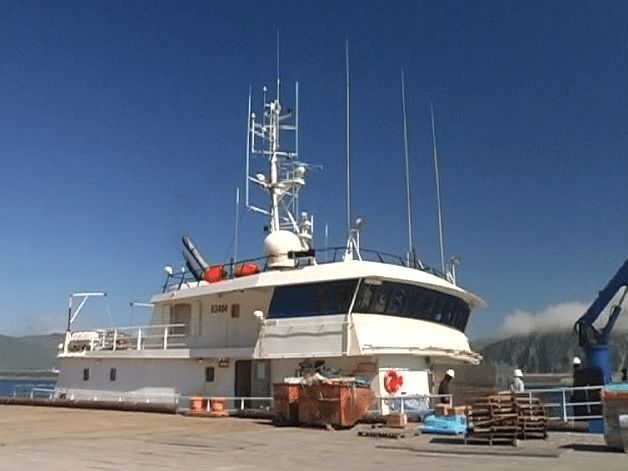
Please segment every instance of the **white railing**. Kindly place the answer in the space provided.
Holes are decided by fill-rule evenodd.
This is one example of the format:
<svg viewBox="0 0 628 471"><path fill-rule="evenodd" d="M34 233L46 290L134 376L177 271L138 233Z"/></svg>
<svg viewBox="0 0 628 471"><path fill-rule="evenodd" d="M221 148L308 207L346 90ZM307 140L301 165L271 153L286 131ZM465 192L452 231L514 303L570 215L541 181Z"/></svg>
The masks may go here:
<svg viewBox="0 0 628 471"><path fill-rule="evenodd" d="M538 397L542 401L549 415L549 420L568 422L583 420L603 419L601 409L602 405L601 396L601 392L604 386L584 386L582 387L544 388L538 388L526 389L524 393L518 394L518 396L528 394L529 398ZM600 413L594 413L595 409L599 409Z"/></svg>
<svg viewBox="0 0 628 471"><path fill-rule="evenodd" d="M177 403L178 398L178 394L173 391L113 391L61 388L57 388L54 392L54 397L60 399L66 399L72 401L116 402L123 403L127 402L151 404L161 404L172 405Z"/></svg>
<svg viewBox="0 0 628 471"><path fill-rule="evenodd" d="M377 396L375 401L371 407L370 412L376 412L381 413L386 409L397 412L406 413L415 412L419 414L435 409L436 405L443 404L452 407L452 394L412 395L402 394L397 396Z"/></svg>
<svg viewBox="0 0 628 471"><path fill-rule="evenodd" d="M43 398L52 399L55 393L55 389L51 388L47 388L24 386L14 386L13 391L13 397L29 397L30 399L37 398Z"/></svg>
<svg viewBox="0 0 628 471"><path fill-rule="evenodd" d="M64 351L72 353L73 352L103 350L137 350L158 349L165 350L186 347L185 338L188 334L185 331L187 324L161 324L159 325L152 325L125 327L118 327L111 329L99 329L89 332L72 332L67 338ZM92 339L87 336L91 333L96 334L98 338Z"/></svg>

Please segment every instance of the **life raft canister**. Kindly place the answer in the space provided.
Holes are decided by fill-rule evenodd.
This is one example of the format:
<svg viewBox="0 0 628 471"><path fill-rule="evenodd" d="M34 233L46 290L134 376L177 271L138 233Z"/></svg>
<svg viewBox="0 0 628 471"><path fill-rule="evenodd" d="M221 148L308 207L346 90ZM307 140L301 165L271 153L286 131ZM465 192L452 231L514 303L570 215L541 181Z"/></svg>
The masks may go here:
<svg viewBox="0 0 628 471"><path fill-rule="evenodd" d="M248 276L259 273L259 267L254 263L244 263L236 267L234 271L234 277L241 277Z"/></svg>
<svg viewBox="0 0 628 471"><path fill-rule="evenodd" d="M226 276L223 265L214 265L206 269L203 275L203 279L209 283L213 283L224 280Z"/></svg>
<svg viewBox="0 0 628 471"><path fill-rule="evenodd" d="M384 389L390 394L394 394L400 389L403 384L403 376L399 374L394 370L390 369L386 373L383 380L384 384Z"/></svg>

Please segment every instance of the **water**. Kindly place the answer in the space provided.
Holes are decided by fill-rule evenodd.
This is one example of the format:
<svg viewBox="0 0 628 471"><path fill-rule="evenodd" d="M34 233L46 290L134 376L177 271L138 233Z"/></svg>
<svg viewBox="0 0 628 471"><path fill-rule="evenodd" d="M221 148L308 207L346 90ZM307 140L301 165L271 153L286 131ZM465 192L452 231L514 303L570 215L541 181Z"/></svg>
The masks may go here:
<svg viewBox="0 0 628 471"><path fill-rule="evenodd" d="M0 377L0 396L13 396L16 387L18 395L27 396L32 388L40 388L53 389L56 384L56 379L52 378L14 378Z"/></svg>

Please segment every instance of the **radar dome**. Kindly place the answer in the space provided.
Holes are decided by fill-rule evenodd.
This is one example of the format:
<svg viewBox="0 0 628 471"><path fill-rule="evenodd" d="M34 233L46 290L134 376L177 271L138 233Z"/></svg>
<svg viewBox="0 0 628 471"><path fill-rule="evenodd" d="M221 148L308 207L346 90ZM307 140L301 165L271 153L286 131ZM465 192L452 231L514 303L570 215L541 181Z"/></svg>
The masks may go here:
<svg viewBox="0 0 628 471"><path fill-rule="evenodd" d="M299 251L303 250L299 237L295 234L289 231L279 230L270 233L264 240L264 254L268 259L268 266L270 269L295 268L295 259L288 258L288 252L295 251Z"/></svg>

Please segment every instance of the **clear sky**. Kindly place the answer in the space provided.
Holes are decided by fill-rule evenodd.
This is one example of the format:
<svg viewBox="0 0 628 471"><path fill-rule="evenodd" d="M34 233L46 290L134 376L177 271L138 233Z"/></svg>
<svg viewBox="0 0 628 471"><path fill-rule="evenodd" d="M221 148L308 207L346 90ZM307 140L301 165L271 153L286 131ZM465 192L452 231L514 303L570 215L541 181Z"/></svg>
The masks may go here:
<svg viewBox="0 0 628 471"><path fill-rule="evenodd" d="M427 264L438 265L437 232L429 118L429 102L434 102L442 177L446 255L460 255L459 282L485 298L489 307L473 314L468 333L475 338L492 336L513 315L552 311L552 306L585 306L628 256L628 25L628 8L624 2L495 1L331 1L327 2L219 1L3 1L0 17L0 333L21 334L63 330L68 293L79 290L107 290L107 307L94 305L93 324L108 326L108 309L117 325L130 322L129 301L145 301L161 287L164 264L181 265L180 234L190 235L210 262L227 261L232 251L235 187L244 183L247 91L252 84L256 103L261 103L261 86L275 84L275 30L281 33L282 78L289 100L294 80L300 83L301 159L324 166L311 174L300 204L316 217L316 245L323 245L323 224L330 225L330 246L345 243L344 45L348 37L351 52L353 183L354 214L367 220L362 246L402 254L407 248L400 85L400 69L405 68L417 250ZM261 255L263 218L248 213L242 218L239 253L247 258Z"/></svg>

